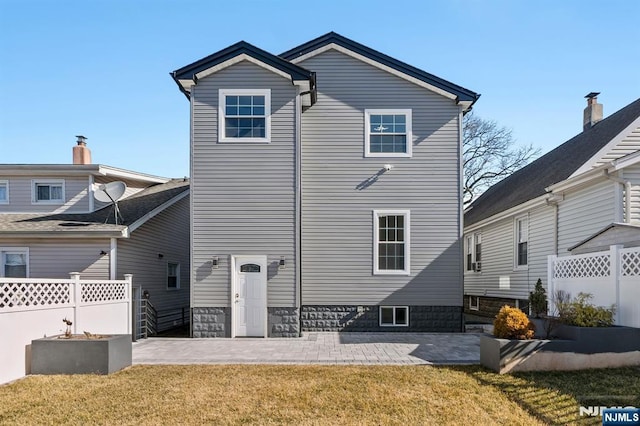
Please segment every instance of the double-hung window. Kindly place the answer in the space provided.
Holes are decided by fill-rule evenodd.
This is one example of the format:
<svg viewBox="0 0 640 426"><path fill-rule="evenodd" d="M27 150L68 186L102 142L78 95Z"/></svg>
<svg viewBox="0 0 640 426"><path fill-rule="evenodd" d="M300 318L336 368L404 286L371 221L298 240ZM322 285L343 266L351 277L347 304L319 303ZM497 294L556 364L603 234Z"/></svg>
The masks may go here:
<svg viewBox="0 0 640 426"><path fill-rule="evenodd" d="M365 157L411 157L412 153L412 113L411 109L367 109L365 112Z"/></svg>
<svg viewBox="0 0 640 426"><path fill-rule="evenodd" d="M167 267L167 290L175 290L180 288L180 267L179 263L168 262Z"/></svg>
<svg viewBox="0 0 640 426"><path fill-rule="evenodd" d="M515 223L515 265L516 269L523 269L527 268L528 262L528 216L523 216L525 217L516 218Z"/></svg>
<svg viewBox="0 0 640 426"><path fill-rule="evenodd" d="M60 204L64 203L64 180L33 180L33 190L32 202L37 203Z"/></svg>
<svg viewBox="0 0 640 426"><path fill-rule="evenodd" d="M254 142L269 143L271 138L270 120L271 108L270 89L219 89L219 142Z"/></svg>
<svg viewBox="0 0 640 426"><path fill-rule="evenodd" d="M15 278L24 278L28 277L28 249L24 248L0 248L0 277Z"/></svg>
<svg viewBox="0 0 640 426"><path fill-rule="evenodd" d="M9 184L8 180L0 180L0 204L5 204L9 203Z"/></svg>
<svg viewBox="0 0 640 426"><path fill-rule="evenodd" d="M466 272L481 272L481 256L482 242L480 233L474 233L466 236L465 241L465 268Z"/></svg>
<svg viewBox="0 0 640 426"><path fill-rule="evenodd" d="M377 210L373 212L374 230L374 239L373 274L378 275L387 274L406 275L410 274L410 214L409 210Z"/></svg>

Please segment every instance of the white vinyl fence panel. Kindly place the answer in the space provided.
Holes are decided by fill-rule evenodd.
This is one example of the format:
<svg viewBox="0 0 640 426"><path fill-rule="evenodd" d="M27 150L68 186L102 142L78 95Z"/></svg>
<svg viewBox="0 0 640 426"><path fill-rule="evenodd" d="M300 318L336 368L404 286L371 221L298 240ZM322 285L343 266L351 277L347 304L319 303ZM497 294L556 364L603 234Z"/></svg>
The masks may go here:
<svg viewBox="0 0 640 426"><path fill-rule="evenodd" d="M35 339L64 333L66 325L61 321L65 318L73 322L72 333L81 334L85 331L95 334L131 334L131 275L125 275L125 280L80 280L80 274L72 273L70 279L46 279L0 278L0 338L3 343L0 353L0 383L5 383L22 377L30 372L30 365L29 353L31 341Z"/></svg>
<svg viewBox="0 0 640 426"><path fill-rule="evenodd" d="M640 248L636 247L623 249L613 245L609 251L561 257L555 256L548 256L548 280L549 286L548 293L550 298L554 297L556 291L562 290L576 297L579 292L593 294L592 303L598 306L610 307L616 305L616 324L634 327L640 327Z"/></svg>

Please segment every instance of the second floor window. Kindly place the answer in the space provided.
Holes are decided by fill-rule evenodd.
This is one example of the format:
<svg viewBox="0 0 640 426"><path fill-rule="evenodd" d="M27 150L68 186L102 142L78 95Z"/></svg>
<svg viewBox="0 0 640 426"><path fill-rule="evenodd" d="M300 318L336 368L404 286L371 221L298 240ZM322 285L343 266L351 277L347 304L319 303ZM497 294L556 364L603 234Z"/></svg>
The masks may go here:
<svg viewBox="0 0 640 426"><path fill-rule="evenodd" d="M220 108L219 109L220 119L219 142L270 142L270 90L221 89L219 95Z"/></svg>
<svg viewBox="0 0 640 426"><path fill-rule="evenodd" d="M9 188L9 184L8 181L4 180L0 180L0 204L9 202L9 196L8 192Z"/></svg>
<svg viewBox="0 0 640 426"><path fill-rule="evenodd" d="M365 112L365 156L370 157L410 157L412 154L412 115L410 109L387 110L377 109L367 109Z"/></svg>
<svg viewBox="0 0 640 426"><path fill-rule="evenodd" d="M36 203L64 203L64 185L63 181L34 181L34 194L33 201Z"/></svg>
<svg viewBox="0 0 640 426"><path fill-rule="evenodd" d="M467 272L481 272L481 256L482 242L480 233L474 233L466 236L465 243L465 268Z"/></svg>
<svg viewBox="0 0 640 426"><path fill-rule="evenodd" d="M515 249L516 253L515 264L516 268L522 268L528 266L528 217L522 217L516 219L515 233L516 239L515 243L516 245Z"/></svg>
<svg viewBox="0 0 640 426"><path fill-rule="evenodd" d="M24 278L28 277L28 254L27 249L8 249L4 251L0 249L0 263L2 267L0 269L0 277L15 278Z"/></svg>

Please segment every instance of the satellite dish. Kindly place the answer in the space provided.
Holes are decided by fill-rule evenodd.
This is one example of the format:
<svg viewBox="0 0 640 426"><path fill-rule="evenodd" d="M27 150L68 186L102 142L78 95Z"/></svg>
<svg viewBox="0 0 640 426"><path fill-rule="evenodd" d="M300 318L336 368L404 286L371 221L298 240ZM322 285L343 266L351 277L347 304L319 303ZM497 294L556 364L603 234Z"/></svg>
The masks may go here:
<svg viewBox="0 0 640 426"><path fill-rule="evenodd" d="M101 202L110 203L110 202L114 203L118 201L124 194L126 189L126 183L119 181L116 181L105 184L101 184L94 192L95 199Z"/></svg>
<svg viewBox="0 0 640 426"><path fill-rule="evenodd" d="M119 220L122 221L122 217L118 206L117 201L121 199L126 190L126 183L119 181L115 181L105 184L101 184L94 192L95 199L101 202L108 203L112 203L114 212L115 224L119 224ZM106 222L108 220L108 216Z"/></svg>

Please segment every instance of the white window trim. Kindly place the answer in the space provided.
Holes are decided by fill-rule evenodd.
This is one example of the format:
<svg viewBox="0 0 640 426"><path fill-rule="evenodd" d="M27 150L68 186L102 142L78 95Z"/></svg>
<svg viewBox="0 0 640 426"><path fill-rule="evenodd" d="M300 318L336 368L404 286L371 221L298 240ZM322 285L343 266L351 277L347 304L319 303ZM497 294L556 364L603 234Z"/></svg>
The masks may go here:
<svg viewBox="0 0 640 426"><path fill-rule="evenodd" d="M22 253L26 254L26 278L30 278L30 264L29 247L0 247L0 277L4 277L4 253Z"/></svg>
<svg viewBox="0 0 640 426"><path fill-rule="evenodd" d="M168 261L166 265L166 290L169 291L175 291L180 289L181 287L180 279L181 277L180 271L181 267L179 262L176 262ZM169 287L168 283L169 273L169 264L173 264L177 266L176 271L176 287L174 288Z"/></svg>
<svg viewBox="0 0 640 426"><path fill-rule="evenodd" d="M6 190L6 199L0 199L0 204L9 204L10 197L9 188L9 181L7 180L0 180L0 186L4 186Z"/></svg>
<svg viewBox="0 0 640 426"><path fill-rule="evenodd" d="M529 225L530 219L528 214L514 217L514 227L513 225L514 235L513 241L514 247L514 254L513 263L514 271L528 270L529 261L530 245L529 246L530 239L529 230L530 226ZM519 239L518 230L518 223L525 218L527 222L527 264L523 265L518 265L518 237Z"/></svg>
<svg viewBox="0 0 640 426"><path fill-rule="evenodd" d="M363 156L368 157L412 157L412 147L413 143L412 128L412 109L365 109L364 113L365 129L364 148L365 152ZM370 152L370 115L387 115L391 114L396 115L404 114L406 117L406 153L374 153Z"/></svg>
<svg viewBox="0 0 640 426"><path fill-rule="evenodd" d="M476 249L478 238L480 239L480 244L482 244L482 232L473 232L465 235L464 242L464 266L463 264L465 274L482 274L482 266L479 271L475 266L471 270L467 269L467 255L471 253L472 265L478 264L476 257L477 256ZM471 240L471 247L469 247L469 237ZM480 262L482 265L482 260Z"/></svg>
<svg viewBox="0 0 640 426"><path fill-rule="evenodd" d="M271 143L271 89L219 89L218 112L218 142L223 143ZM265 138L233 138L225 136L226 98L225 97L229 95L244 95L265 96Z"/></svg>
<svg viewBox="0 0 640 426"><path fill-rule="evenodd" d="M476 311L480 310L479 309L479 297L481 296L471 296L470 294L469 299L469 310ZM472 302L474 299L475 297L475 302L477 303L473 304Z"/></svg>
<svg viewBox="0 0 640 426"><path fill-rule="evenodd" d="M373 275L410 275L410 210L397 210L373 210ZM378 217L381 215L403 215L405 227L404 235L405 251L405 270L380 270L378 266L379 238L379 230Z"/></svg>
<svg viewBox="0 0 640 426"><path fill-rule="evenodd" d="M32 199L32 204L64 205L66 198L65 183L65 179L34 179L31 181ZM62 200L37 200L37 185L60 185L62 192Z"/></svg>
<svg viewBox="0 0 640 426"><path fill-rule="evenodd" d="M409 327L409 306L379 306L379 327ZM382 324L382 308L389 309L393 309L393 324ZM396 309L406 309L406 314L407 324L396 324Z"/></svg>

